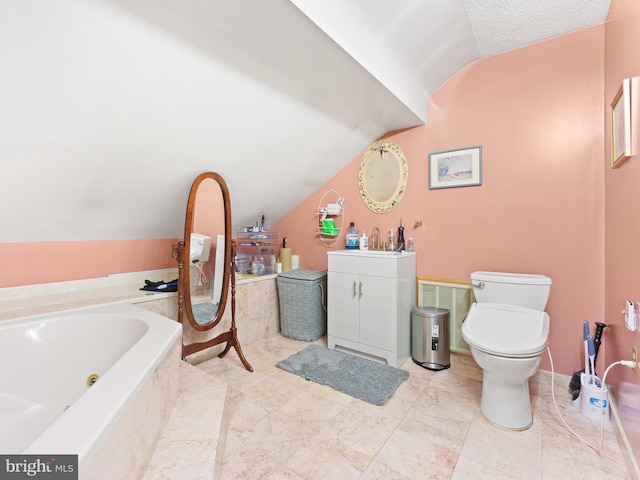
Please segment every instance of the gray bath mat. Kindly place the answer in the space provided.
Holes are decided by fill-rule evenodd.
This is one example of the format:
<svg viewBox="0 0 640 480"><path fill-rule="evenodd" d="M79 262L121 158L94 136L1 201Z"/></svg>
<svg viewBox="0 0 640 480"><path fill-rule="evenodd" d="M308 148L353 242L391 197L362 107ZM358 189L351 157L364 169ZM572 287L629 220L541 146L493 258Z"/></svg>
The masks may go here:
<svg viewBox="0 0 640 480"><path fill-rule="evenodd" d="M410 376L407 371L338 351L313 344L301 351L277 363L277 367L323 385L327 385L337 390L354 397L376 405L385 405L396 390Z"/></svg>

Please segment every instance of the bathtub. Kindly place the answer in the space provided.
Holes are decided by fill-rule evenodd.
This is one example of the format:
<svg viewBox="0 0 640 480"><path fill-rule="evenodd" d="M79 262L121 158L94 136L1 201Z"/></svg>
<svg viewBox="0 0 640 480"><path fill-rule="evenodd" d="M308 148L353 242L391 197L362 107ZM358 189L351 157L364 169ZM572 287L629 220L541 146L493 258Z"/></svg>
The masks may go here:
<svg viewBox="0 0 640 480"><path fill-rule="evenodd" d="M0 452L32 454L78 454L79 472L99 452L101 444L134 401L136 396L170 352L179 352L177 345L183 327L178 323L139 307L122 303L66 311L0 322ZM179 364L179 353L174 363Z"/></svg>

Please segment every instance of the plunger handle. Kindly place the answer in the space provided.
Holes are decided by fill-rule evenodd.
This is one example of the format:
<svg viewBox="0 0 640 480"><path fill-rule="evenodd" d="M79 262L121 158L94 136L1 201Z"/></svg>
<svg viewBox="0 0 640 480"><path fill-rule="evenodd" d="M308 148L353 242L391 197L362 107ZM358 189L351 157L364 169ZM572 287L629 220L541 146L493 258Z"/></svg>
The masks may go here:
<svg viewBox="0 0 640 480"><path fill-rule="evenodd" d="M594 341L595 356L594 357L594 370L595 368L595 361L596 363L599 347L600 347L602 334L604 329L607 325L601 322L596 322L596 329Z"/></svg>
<svg viewBox="0 0 640 480"><path fill-rule="evenodd" d="M596 322L596 330L594 339L595 353L597 356L598 349L601 343L601 339L602 335L604 329L607 325L601 322Z"/></svg>

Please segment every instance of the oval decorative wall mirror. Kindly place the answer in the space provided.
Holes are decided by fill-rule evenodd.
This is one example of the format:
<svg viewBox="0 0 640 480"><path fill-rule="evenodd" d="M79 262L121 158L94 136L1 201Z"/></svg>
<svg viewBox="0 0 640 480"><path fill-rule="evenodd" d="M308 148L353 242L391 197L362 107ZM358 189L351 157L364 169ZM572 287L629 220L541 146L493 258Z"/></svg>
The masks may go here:
<svg viewBox="0 0 640 480"><path fill-rule="evenodd" d="M376 213L387 213L394 209L402 198L406 189L408 174L408 168L405 156L399 145L392 140L384 139L375 142L369 146L365 153L361 163L358 176L359 189L363 201L370 210Z"/></svg>

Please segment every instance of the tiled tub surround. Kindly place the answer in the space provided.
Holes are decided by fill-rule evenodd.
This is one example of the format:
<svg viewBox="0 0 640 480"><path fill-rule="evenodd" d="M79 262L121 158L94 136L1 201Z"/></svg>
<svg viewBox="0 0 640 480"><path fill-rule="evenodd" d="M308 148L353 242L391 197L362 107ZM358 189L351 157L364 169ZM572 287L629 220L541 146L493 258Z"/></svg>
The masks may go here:
<svg viewBox="0 0 640 480"><path fill-rule="evenodd" d="M279 306L276 279L277 275L265 275L265 276L240 279L236 280L236 323L239 341L244 353L244 344L265 338L270 335L279 333ZM202 342L211 339L230 328L231 320L231 305L229 298L220 325L208 332L195 331L188 323L184 325L184 335L185 343ZM224 348L223 344L189 356L188 363L196 364L211 358L215 358ZM227 355L236 355L232 349ZM247 360L251 363L251 359L247 356Z"/></svg>
<svg viewBox="0 0 640 480"><path fill-rule="evenodd" d="M80 472L80 480L103 480L110 479L141 478L155 449L159 436L169 421L179 392L181 357L181 342L178 338L165 358L136 395L118 421L101 442L100 448Z"/></svg>
<svg viewBox="0 0 640 480"><path fill-rule="evenodd" d="M17 287L0 288L0 321L21 317L95 305L120 302L133 303L141 307L177 321L178 317L177 293L160 293L141 291L145 279L156 281L177 279L178 273L176 269L161 270L109 276L102 278ZM276 275L268 275L260 277L252 277L236 280L236 319L240 342L251 342L269 335L279 332L279 311L276 279ZM231 314L231 307L229 299L224 315L219 325L210 332L200 332L185 324L184 333L185 343L203 342L230 328ZM203 352L204 357L214 357L223 349L214 347L211 351Z"/></svg>
<svg viewBox="0 0 640 480"><path fill-rule="evenodd" d="M169 281L178 277L177 269L166 269L109 276L101 278L24 286L0 288L0 321L20 317L103 304L119 302L137 303L177 297L175 293L158 293L141 291L145 279L156 281ZM176 320L177 316L177 302L175 301L175 315L163 315Z"/></svg>
<svg viewBox="0 0 640 480"><path fill-rule="evenodd" d="M97 479L110 478L141 478L155 447L155 454L149 466L146 478L157 478L154 472L163 469L199 465L203 471L211 472L221 431L222 411L225 406L226 384L179 360L182 345L178 339L168 355L144 386L105 438L99 451L88 461L81 478ZM173 293L152 293L139 290L146 279L168 281L177 277L177 269L111 276L104 278L0 289L0 321L95 305L118 303L130 303L177 321L178 308L177 295ZM238 280L236 288L236 319L242 345L279 332L279 315L275 275L257 278ZM185 329L191 341L203 341L207 335L214 336L229 328L231 315L230 303L222 322L211 333L196 332L187 325ZM208 403L207 421L200 417L193 420L186 436L184 419L193 412L192 405ZM190 356L188 360L193 363L217 356L222 346ZM159 431L172 413L171 418L157 447ZM176 400L178 381L180 385L180 393ZM175 447L183 454L177 456ZM125 477L119 472L128 471ZM229 352L228 357L234 356L234 352Z"/></svg>
<svg viewBox="0 0 640 480"><path fill-rule="evenodd" d="M0 339L4 366L13 365L2 372L3 415L13 411L11 417L3 417L4 452L8 453L49 454L59 452L78 454L81 478L104 478L104 472L109 471L122 478L132 472L142 473L155 444L155 439L165 424L178 392L178 367L180 363L181 326L170 320L129 304L120 303L31 316L0 322ZM135 451L122 451L121 442L136 433ZM93 373L100 376L90 389L87 382ZM118 461L113 461L113 451L119 451ZM11 361L16 358L24 358L19 364Z"/></svg>

